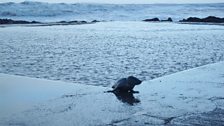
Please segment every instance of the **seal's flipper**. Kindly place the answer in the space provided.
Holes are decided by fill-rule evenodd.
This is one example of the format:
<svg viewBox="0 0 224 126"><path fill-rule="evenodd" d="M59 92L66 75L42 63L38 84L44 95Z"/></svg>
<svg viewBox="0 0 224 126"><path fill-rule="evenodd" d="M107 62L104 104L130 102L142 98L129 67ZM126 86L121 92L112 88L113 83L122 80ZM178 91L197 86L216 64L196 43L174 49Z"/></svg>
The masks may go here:
<svg viewBox="0 0 224 126"><path fill-rule="evenodd" d="M109 91L104 91L104 93L114 93L114 90L107 90Z"/></svg>
<svg viewBox="0 0 224 126"><path fill-rule="evenodd" d="M139 91L129 90L131 91L129 92L134 94L135 93L139 93Z"/></svg>

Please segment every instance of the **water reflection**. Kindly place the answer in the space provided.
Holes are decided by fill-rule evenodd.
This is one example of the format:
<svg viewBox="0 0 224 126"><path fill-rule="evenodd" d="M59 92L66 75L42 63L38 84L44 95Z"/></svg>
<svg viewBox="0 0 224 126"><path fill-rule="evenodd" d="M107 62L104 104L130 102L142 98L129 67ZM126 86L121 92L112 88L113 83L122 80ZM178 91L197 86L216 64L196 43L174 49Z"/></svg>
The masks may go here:
<svg viewBox="0 0 224 126"><path fill-rule="evenodd" d="M130 105L134 105L136 103L140 103L140 100L136 98L135 98L133 94L135 93L131 92L114 92L114 93L118 100L122 101L120 102L126 103Z"/></svg>

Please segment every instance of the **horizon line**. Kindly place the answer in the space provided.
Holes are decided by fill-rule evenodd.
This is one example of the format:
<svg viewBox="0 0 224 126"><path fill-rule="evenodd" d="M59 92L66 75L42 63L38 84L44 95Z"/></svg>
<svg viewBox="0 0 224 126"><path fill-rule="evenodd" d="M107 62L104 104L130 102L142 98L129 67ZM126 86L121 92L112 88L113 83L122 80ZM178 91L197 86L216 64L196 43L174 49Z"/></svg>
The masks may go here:
<svg viewBox="0 0 224 126"><path fill-rule="evenodd" d="M9 3L27 3L25 2L30 3L41 3L56 4L116 4L114 5L119 4L141 4L139 5L144 4L151 4L155 5L158 4L156 5L161 4L224 4L224 2L213 2L199 3L195 2L197 3L192 2L194 3L190 2L191 3L183 3L175 2L177 3L173 2L169 3L165 2L153 3L118 3L102 2L51 2L35 1L25 1L27 0L20 2L1 2L0 0L0 4Z"/></svg>

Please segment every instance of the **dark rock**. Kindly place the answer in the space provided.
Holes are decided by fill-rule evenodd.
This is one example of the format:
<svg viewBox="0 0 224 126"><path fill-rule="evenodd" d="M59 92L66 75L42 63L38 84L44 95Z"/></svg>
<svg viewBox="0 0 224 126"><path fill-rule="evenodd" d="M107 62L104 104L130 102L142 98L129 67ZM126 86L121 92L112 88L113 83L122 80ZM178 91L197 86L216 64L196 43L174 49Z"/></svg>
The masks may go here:
<svg viewBox="0 0 224 126"><path fill-rule="evenodd" d="M80 21L80 23L84 23L83 24L87 23L87 21Z"/></svg>
<svg viewBox="0 0 224 126"><path fill-rule="evenodd" d="M4 19L0 19L0 24L30 24L39 23L41 22L33 21L32 22L20 20Z"/></svg>
<svg viewBox="0 0 224 126"><path fill-rule="evenodd" d="M65 21L58 21L60 22L56 22L59 23L68 23Z"/></svg>
<svg viewBox="0 0 224 126"><path fill-rule="evenodd" d="M181 20L178 22L200 22L215 23L224 23L224 18L221 18L213 16L209 16L205 18L190 17L186 19Z"/></svg>
<svg viewBox="0 0 224 126"><path fill-rule="evenodd" d="M81 21L73 20L75 21L60 21L55 23L68 24L76 24L85 23Z"/></svg>
<svg viewBox="0 0 224 126"><path fill-rule="evenodd" d="M160 21L159 18L153 18L151 19L146 19L142 21L149 22Z"/></svg>
<svg viewBox="0 0 224 126"><path fill-rule="evenodd" d="M167 20L162 20L160 21L172 22L173 21L172 18L169 17Z"/></svg>
<svg viewBox="0 0 224 126"><path fill-rule="evenodd" d="M0 19L0 24L12 24L13 22L13 20L9 19Z"/></svg>
<svg viewBox="0 0 224 126"><path fill-rule="evenodd" d="M42 22L35 21L30 22L33 24L37 24Z"/></svg>
<svg viewBox="0 0 224 126"><path fill-rule="evenodd" d="M80 21L73 20L75 21L70 21L66 23L78 23Z"/></svg>
<svg viewBox="0 0 224 126"><path fill-rule="evenodd" d="M14 24L30 24L31 22L20 20L16 20L18 21L14 21Z"/></svg>
<svg viewBox="0 0 224 126"><path fill-rule="evenodd" d="M178 21L181 22L201 22L203 21L199 18L195 17L189 17L189 18Z"/></svg>
<svg viewBox="0 0 224 126"><path fill-rule="evenodd" d="M168 21L172 22L173 21L172 18L171 19L169 16Z"/></svg>
<svg viewBox="0 0 224 126"><path fill-rule="evenodd" d="M220 23L224 23L224 18L221 18L213 16L208 16L210 17L207 17L203 19L201 19L205 22L211 22Z"/></svg>
<svg viewBox="0 0 224 126"><path fill-rule="evenodd" d="M87 24L89 22L85 21L79 21L73 20L75 21L69 21L68 24Z"/></svg>
<svg viewBox="0 0 224 126"><path fill-rule="evenodd" d="M57 24L61 25L70 25L83 24L87 24L89 22L85 21L79 21L75 20L73 21L62 21L56 22L56 24L52 23L55 25L59 25Z"/></svg>
<svg viewBox="0 0 224 126"><path fill-rule="evenodd" d="M31 22L21 20L17 20L5 19L0 19L0 24L28 24Z"/></svg>
<svg viewBox="0 0 224 126"><path fill-rule="evenodd" d="M92 23L100 22L101 21L95 20L93 20Z"/></svg>

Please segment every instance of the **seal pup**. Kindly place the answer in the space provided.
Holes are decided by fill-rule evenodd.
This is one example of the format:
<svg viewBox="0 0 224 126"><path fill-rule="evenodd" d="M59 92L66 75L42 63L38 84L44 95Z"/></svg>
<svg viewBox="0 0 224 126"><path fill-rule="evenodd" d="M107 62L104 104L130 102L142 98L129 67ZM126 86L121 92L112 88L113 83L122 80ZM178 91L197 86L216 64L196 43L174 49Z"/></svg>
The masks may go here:
<svg viewBox="0 0 224 126"><path fill-rule="evenodd" d="M135 86L136 85L142 84L141 83L142 81L135 77L131 76L127 77L129 78L123 78L119 80L112 86L113 90L111 91L106 91L109 92L115 92L113 93L118 92L125 92L138 93L138 91L134 91L133 89Z"/></svg>

